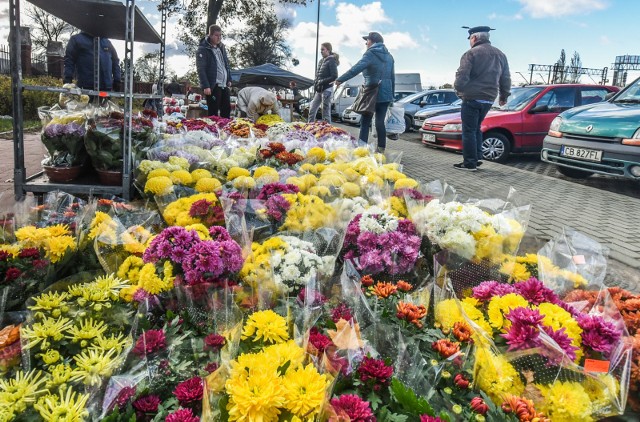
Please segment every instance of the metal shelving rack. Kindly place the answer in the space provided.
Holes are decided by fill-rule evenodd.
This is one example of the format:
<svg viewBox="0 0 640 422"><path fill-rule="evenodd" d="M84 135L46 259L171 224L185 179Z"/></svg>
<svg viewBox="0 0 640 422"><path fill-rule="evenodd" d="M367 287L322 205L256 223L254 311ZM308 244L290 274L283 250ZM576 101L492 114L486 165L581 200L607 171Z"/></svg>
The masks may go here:
<svg viewBox="0 0 640 422"><path fill-rule="evenodd" d="M71 194L106 195L115 195L129 200L131 196L132 149L131 142L132 111L133 99L160 98L157 94L133 94L133 56L134 42L143 42L160 44L161 54L160 81L164 75L165 42L167 13L163 8L161 12L161 37L155 30L136 6L134 0L124 0L124 4L120 2L109 0L28 0L34 5L82 30L95 36L94 47L94 90L77 89L71 90L58 87L48 87L23 85L22 78L20 48L20 0L9 0L11 73L12 77L14 161L14 191L16 200L22 200L28 192L40 194L56 190L61 190ZM23 105L22 96L23 90L45 91L59 93L85 94L95 96L105 96L125 99L125 109L123 155L123 180L121 186L103 186L92 180L88 180L84 183L50 183L41 172L27 179L24 158ZM105 93L99 91L99 38L121 39L125 40L125 54L124 93L111 92Z"/></svg>

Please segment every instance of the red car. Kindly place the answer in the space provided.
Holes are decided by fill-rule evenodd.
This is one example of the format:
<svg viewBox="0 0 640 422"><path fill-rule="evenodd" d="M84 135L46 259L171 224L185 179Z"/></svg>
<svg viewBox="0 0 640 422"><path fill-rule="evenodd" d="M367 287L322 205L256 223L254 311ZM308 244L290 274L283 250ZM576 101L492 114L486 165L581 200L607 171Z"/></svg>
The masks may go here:
<svg viewBox="0 0 640 422"><path fill-rule="evenodd" d="M617 92L619 88L611 86L578 84L558 84L554 85L536 85L521 87L514 87L506 105L502 106L494 105L480 126L483 133L483 158L490 161L505 162L511 152L539 152L552 120L561 112L577 106L603 101L609 93ZM438 147L457 150L462 150L462 138L461 117L459 112L434 117L425 120L421 129L423 144Z"/></svg>

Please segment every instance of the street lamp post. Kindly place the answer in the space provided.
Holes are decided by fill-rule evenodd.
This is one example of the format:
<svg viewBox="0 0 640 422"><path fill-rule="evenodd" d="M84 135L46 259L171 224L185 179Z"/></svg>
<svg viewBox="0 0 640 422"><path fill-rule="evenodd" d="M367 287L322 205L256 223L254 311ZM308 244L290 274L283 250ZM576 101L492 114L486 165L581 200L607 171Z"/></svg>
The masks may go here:
<svg viewBox="0 0 640 422"><path fill-rule="evenodd" d="M316 35L316 54L315 59L314 76L315 74L315 70L317 70L318 63L319 43L319 32L320 16L320 12L321 0L316 0L317 2L317 20L316 24L317 28Z"/></svg>

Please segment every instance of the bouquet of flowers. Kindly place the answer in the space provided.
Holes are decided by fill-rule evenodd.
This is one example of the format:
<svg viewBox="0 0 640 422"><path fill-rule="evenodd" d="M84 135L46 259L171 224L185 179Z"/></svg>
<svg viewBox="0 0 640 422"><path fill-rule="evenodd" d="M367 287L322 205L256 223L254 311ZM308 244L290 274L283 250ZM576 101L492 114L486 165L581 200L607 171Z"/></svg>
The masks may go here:
<svg viewBox="0 0 640 422"><path fill-rule="evenodd" d="M84 140L85 146L94 168L101 170L122 170L122 130L124 115L120 112L114 111L103 117L98 117L87 120L87 131Z"/></svg>
<svg viewBox="0 0 640 422"><path fill-rule="evenodd" d="M26 312L7 312L2 314L2 321L0 325L0 376L6 379L14 375L16 370L19 369L21 362L21 354L20 329L26 318Z"/></svg>
<svg viewBox="0 0 640 422"><path fill-rule="evenodd" d="M490 214L479 207L471 204L464 204L456 201L444 202L438 199L433 199L423 209L413 212L412 219L416 225L418 232L427 237L435 249L434 253L441 249L445 249L458 256L467 260L499 262L504 253L514 253L517 249L524 234L524 227L521 222L502 213Z"/></svg>
<svg viewBox="0 0 640 422"><path fill-rule="evenodd" d="M269 142L266 148L259 149L257 158L262 161L267 165L275 168L279 168L287 166L291 167L304 159L304 156L296 152L289 152L283 143L275 142Z"/></svg>
<svg viewBox="0 0 640 422"><path fill-rule="evenodd" d="M275 226L278 231L288 231L298 233L317 229L331 225L335 219L335 210L316 195L307 195L299 193L283 193L269 197L264 203L264 208L258 211L264 220L268 221Z"/></svg>
<svg viewBox="0 0 640 422"><path fill-rule="evenodd" d="M613 414L622 413L626 399L626 387L624 383L628 376L629 345L623 339L628 335L619 314L606 301L590 309L585 309L560 300L556 294L537 279L532 278L527 281L509 284L492 281L466 285L471 288L472 295L462 299L462 303L452 298L439 301L435 309L435 317L444 329L450 329L458 322L466 322L472 327L478 348L475 355L476 384L498 404L511 394L529 399L552 420L591 420Z"/></svg>
<svg viewBox="0 0 640 422"><path fill-rule="evenodd" d="M411 271L415 266L419 256L420 246L421 241L412 222L407 219L399 219L376 207L371 207L353 219L348 225L342 253L343 259L353 261L359 271L370 274L387 274L392 275L405 274Z"/></svg>
<svg viewBox="0 0 640 422"><path fill-rule="evenodd" d="M104 395L102 420L109 421L151 420L186 421L198 420L201 413L204 387L203 377L217 370L226 354L236 349L239 338L242 316L233 310L232 304L227 300L231 292L220 295L218 289L210 285L203 284L195 286L181 286L142 302L139 308L144 316L139 323L139 328L134 334L134 345L120 374L112 377Z"/></svg>
<svg viewBox="0 0 640 422"><path fill-rule="evenodd" d="M41 135L41 139L47 150L49 157L42 164L57 167L67 167L78 166L84 164L86 157L86 152L84 144L84 138L86 131L85 127L86 117L82 114L65 114L54 118L47 123L44 127Z"/></svg>
<svg viewBox="0 0 640 422"><path fill-rule="evenodd" d="M240 354L207 377L206 382L207 405L202 419L223 421L254 420L274 421L281 420L317 420L330 395L331 377L318 370L308 359L303 348L299 346L290 338L287 320L271 310L256 311L248 317L242 330Z"/></svg>

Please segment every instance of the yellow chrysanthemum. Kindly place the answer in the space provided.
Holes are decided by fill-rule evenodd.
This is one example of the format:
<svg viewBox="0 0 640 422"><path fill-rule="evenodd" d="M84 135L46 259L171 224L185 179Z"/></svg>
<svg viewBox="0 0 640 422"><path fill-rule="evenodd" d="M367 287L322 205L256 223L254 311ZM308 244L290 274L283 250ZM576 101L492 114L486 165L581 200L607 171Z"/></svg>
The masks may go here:
<svg viewBox="0 0 640 422"><path fill-rule="evenodd" d="M56 421L75 422L80 422L86 420L89 415L89 411L85 408L90 395L77 394L70 388L65 391L67 393L61 391L57 399L48 398L35 404L34 407L45 421L58 422Z"/></svg>
<svg viewBox="0 0 640 422"><path fill-rule="evenodd" d="M211 178L212 176L211 172L205 169L196 169L191 172L191 176L194 182L196 182L201 179L204 178Z"/></svg>
<svg viewBox="0 0 640 422"><path fill-rule="evenodd" d="M285 403L283 380L278 376L277 371L266 371L256 368L246 377L237 377L229 379L226 384L226 391L229 396L229 400L226 407L229 414L229 421L238 421L249 422L253 421L270 422L278 422L282 407Z"/></svg>
<svg viewBox="0 0 640 422"><path fill-rule="evenodd" d="M265 178L261 181L268 183L273 183L279 181L279 175L276 169L268 166L260 166L254 170L253 178L256 179Z"/></svg>
<svg viewBox="0 0 640 422"><path fill-rule="evenodd" d="M144 191L146 193L150 193L156 195L165 195L171 193L173 190L173 184L170 178L166 176L158 176L160 177L149 178L145 184Z"/></svg>
<svg viewBox="0 0 640 422"><path fill-rule="evenodd" d="M222 184L218 179L211 177L204 177L199 179L198 179L195 186L195 190L202 193L210 192L214 192L221 188Z"/></svg>
<svg viewBox="0 0 640 422"><path fill-rule="evenodd" d="M76 367L70 380L77 381L82 381L85 385L98 386L103 378L111 376L113 370L117 368L119 362L118 355L115 350L109 350L90 349L82 351L80 354L74 356Z"/></svg>
<svg viewBox="0 0 640 422"><path fill-rule="evenodd" d="M209 230L205 225L200 223L195 223L197 224L193 224L185 226L186 231L195 231L198 235L198 237L202 240L210 240L211 238L211 234L210 236Z"/></svg>
<svg viewBox="0 0 640 422"><path fill-rule="evenodd" d="M93 340L92 348L96 349L107 350L114 350L118 353L121 353L126 346L130 343L129 339L122 334L113 334L108 337L104 337L103 335L100 335Z"/></svg>
<svg viewBox="0 0 640 422"><path fill-rule="evenodd" d="M501 403L505 394L509 393L517 396L521 395L524 390L524 385L519 374L503 355L495 355L492 351L485 347L476 348L474 369L475 375L475 385L484 392L496 403Z"/></svg>
<svg viewBox="0 0 640 422"><path fill-rule="evenodd" d="M249 170L239 167L233 167L228 171L227 176L227 181L232 181L237 178L243 176L247 177L251 175L250 174Z"/></svg>
<svg viewBox="0 0 640 422"><path fill-rule="evenodd" d="M340 187L343 197L350 198L352 198L360 195L360 188L357 184L350 182L346 182Z"/></svg>
<svg viewBox="0 0 640 422"><path fill-rule="evenodd" d="M577 321L573 318L571 314L559 306L547 302L539 304L538 308L539 312L544 316L542 323L550 327L555 331L565 328L565 333L571 340L571 344L577 348L575 362L579 362L582 357L583 353L581 346L582 342L582 330Z"/></svg>
<svg viewBox="0 0 640 422"><path fill-rule="evenodd" d="M396 180L394 185L394 189L413 189L417 187L418 186L418 182L414 179L410 178L400 178Z"/></svg>
<svg viewBox="0 0 640 422"><path fill-rule="evenodd" d="M307 193L310 195L314 195L320 197L325 198L331 195L331 191L328 187L324 186L314 186L308 189Z"/></svg>
<svg viewBox="0 0 640 422"><path fill-rule="evenodd" d="M391 214L392 215L399 218L404 218L408 217L408 213L404 199L394 196L393 196L388 199L388 207Z"/></svg>
<svg viewBox="0 0 640 422"><path fill-rule="evenodd" d="M44 353L40 354L40 357L45 364L47 365L51 365L57 362L61 359L61 355L60 354L57 350L53 349L49 349Z"/></svg>
<svg viewBox="0 0 640 422"><path fill-rule="evenodd" d="M368 174L366 177L366 183L377 186L377 187L381 188L384 186L384 182L382 178L374 174Z"/></svg>
<svg viewBox="0 0 640 422"><path fill-rule="evenodd" d="M186 170L179 170L171 172L170 176L171 180L174 185L179 185L188 186L193 183L193 179L190 173Z"/></svg>
<svg viewBox="0 0 640 422"><path fill-rule="evenodd" d="M68 226L66 225L61 224L57 224L48 227L44 229L48 232L50 236L55 236L53 237L71 235L71 231L70 231Z"/></svg>
<svg viewBox="0 0 640 422"><path fill-rule="evenodd" d="M306 158L309 163L315 163L324 162L326 159L327 155L325 150L319 147L312 147L307 153L307 154Z"/></svg>
<svg viewBox="0 0 640 422"><path fill-rule="evenodd" d="M271 310L265 310L253 313L247 320L243 329L242 336L242 340L249 339L255 342L262 341L266 343L280 343L286 341L289 337L287 323L283 317Z"/></svg>
<svg viewBox="0 0 640 422"><path fill-rule="evenodd" d="M507 330L510 326L510 321L503 316L511 311L510 310L521 307L528 307L529 305L528 301L523 297L513 292L503 296L494 296L490 301L487 310L487 317L492 327L499 331L504 329Z"/></svg>
<svg viewBox="0 0 640 422"><path fill-rule="evenodd" d="M28 307L29 310L37 312L36 315L43 315L42 313L38 313L37 311L46 311L56 318L64 313L68 312L69 308L67 300L68 296L66 292L52 292L43 293L33 298L34 304Z"/></svg>
<svg viewBox="0 0 640 422"><path fill-rule="evenodd" d="M90 340L103 334L108 328L104 321L96 320L89 318L78 321L78 325L73 326L68 329L66 337L72 340L72 342L81 342L81 347L85 347L86 340Z"/></svg>
<svg viewBox="0 0 640 422"><path fill-rule="evenodd" d="M252 189L256 187L256 182L252 177L248 176L238 176L240 177L236 177L233 181L233 188L241 190L241 189L245 189L249 190Z"/></svg>
<svg viewBox="0 0 640 422"><path fill-rule="evenodd" d="M59 364L49 368L49 370L51 377L47 382L47 388L51 390L51 389L62 385L67 383L71 378L73 374L73 370L70 365L66 364Z"/></svg>
<svg viewBox="0 0 640 422"><path fill-rule="evenodd" d="M26 373L22 371L18 371L14 377L8 379L4 378L0 378L0 404L12 408L13 412L17 413L21 413L25 411L27 407L35 402L36 397L46 392L45 385L47 379L41 371L32 370Z"/></svg>
<svg viewBox="0 0 640 422"><path fill-rule="evenodd" d="M530 272L527 269L526 265L512 260L507 260L502 263L500 267L500 272L507 276L509 282L515 283L520 281L524 281L528 280L531 276Z"/></svg>
<svg viewBox="0 0 640 422"><path fill-rule="evenodd" d="M292 340L288 340L288 341L265 347L262 352L265 359L274 362L275 367L280 367L289 362L289 367L296 368L304 363L305 355L305 351Z"/></svg>
<svg viewBox="0 0 640 422"><path fill-rule="evenodd" d="M164 168L156 168L158 169L151 170L147 175L147 179L151 179L157 177L170 177L171 173L170 171Z"/></svg>
<svg viewBox="0 0 640 422"><path fill-rule="evenodd" d="M333 151L329 155L329 160L336 162L345 162L350 161L352 157L352 153L349 149L344 147L340 147ZM354 155L363 150L366 151L364 156L369 155L368 149L364 148L358 148L352 151Z"/></svg>
<svg viewBox="0 0 640 422"><path fill-rule="evenodd" d="M148 263L143 266L140 271L139 276L139 281L138 285L142 288L147 292L154 295L169 289L174 286L168 285L165 281L156 274L155 268L155 264Z"/></svg>
<svg viewBox="0 0 640 422"><path fill-rule="evenodd" d="M170 156L168 162L169 164L174 166L178 166L185 170L188 170L190 166L189 162L186 158L182 157L174 156Z"/></svg>
<svg viewBox="0 0 640 422"><path fill-rule="evenodd" d="M139 270L145 265L143 259L137 256L128 256L123 262L118 269L117 276L122 279L129 280L133 283L137 283L139 274Z"/></svg>
<svg viewBox="0 0 640 422"><path fill-rule="evenodd" d="M464 298L461 302L462 309L465 315L474 323L485 333L491 337L493 331L490 324L485 318L483 314L478 307L479 305L478 301L475 298L469 297L468 298ZM481 339L477 336L473 336L475 340L478 341Z"/></svg>
<svg viewBox="0 0 640 422"><path fill-rule="evenodd" d="M284 376L284 396L286 400L285 407L293 414L306 420L319 414L321 408L326 398L326 392L328 381L326 375L319 374L316 369L311 363L306 366L295 369L290 368Z"/></svg>
<svg viewBox="0 0 640 422"><path fill-rule="evenodd" d="M53 263L57 263L64 257L66 253L74 251L77 249L77 243L75 238L71 236L59 236L50 238L46 243L45 247L46 251L46 257Z"/></svg>
<svg viewBox="0 0 640 422"><path fill-rule="evenodd" d="M362 146L364 147L358 147L353 150L353 155L360 158L363 157L368 157L370 154L370 150L366 147Z"/></svg>
<svg viewBox="0 0 640 422"><path fill-rule="evenodd" d="M549 385L544 385L536 384L543 398L538 405L540 411L542 412L554 422L570 422L579 421L590 422L594 420L591 416L593 412L592 403L586 391L580 383L567 381L565 382L557 380Z"/></svg>
<svg viewBox="0 0 640 422"><path fill-rule="evenodd" d="M39 322L34 323L30 326L22 327L21 332L21 338L28 342L25 348L29 349L39 344L41 349L45 350L49 348L51 343L60 341L64 336L64 332L73 325L68 318L61 317L56 319L50 318L46 318Z"/></svg>

